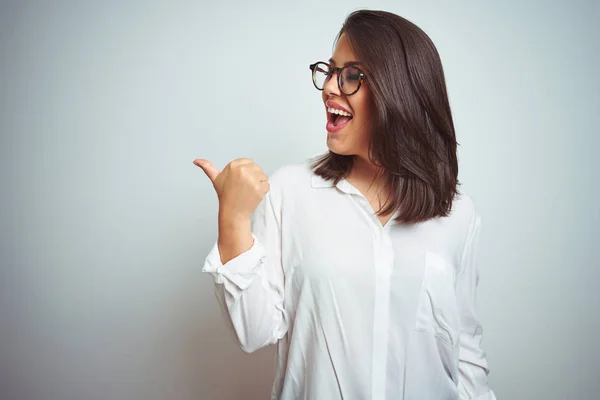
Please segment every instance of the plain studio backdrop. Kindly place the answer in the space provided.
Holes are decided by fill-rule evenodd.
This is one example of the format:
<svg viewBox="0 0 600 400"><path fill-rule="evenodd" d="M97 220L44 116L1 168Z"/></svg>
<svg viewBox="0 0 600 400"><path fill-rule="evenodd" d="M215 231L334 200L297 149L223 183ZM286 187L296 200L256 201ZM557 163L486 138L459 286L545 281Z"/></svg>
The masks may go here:
<svg viewBox="0 0 600 400"><path fill-rule="evenodd" d="M0 175L1 179L0 398L10 400L125 400L268 399L274 371L274 346L249 355L238 349L215 300L211 277L201 273L202 264L217 235L217 199L209 180L191 160L206 157L220 168L239 156L252 158L269 174L283 164L302 161L326 150L325 114L321 98L310 82L309 63L331 57L335 35L348 13L360 8L384 9L400 14L423 28L435 42L443 60L458 139L462 189L474 199L483 219L478 308L484 328L484 345L491 367L490 382L499 399L597 399L600 392L600 292L599 167L595 159L600 143L597 120L600 113L600 4L592 1L482 1L424 2L410 1L192 2L26 2L17 0L0 5Z"/></svg>

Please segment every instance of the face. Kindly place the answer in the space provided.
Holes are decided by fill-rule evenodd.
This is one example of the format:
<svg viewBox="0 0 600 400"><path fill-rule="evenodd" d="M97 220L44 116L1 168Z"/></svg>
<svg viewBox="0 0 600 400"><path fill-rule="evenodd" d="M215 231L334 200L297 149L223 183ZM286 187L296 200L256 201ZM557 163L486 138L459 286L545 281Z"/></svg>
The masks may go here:
<svg viewBox="0 0 600 400"><path fill-rule="evenodd" d="M326 111L327 119L327 146L331 152L342 155L355 155L368 160L367 154L370 137L369 121L370 115L370 96L367 81L363 81L358 91L350 96L343 95L338 85L337 73L325 83L322 93L322 96ZM329 62L332 67L342 67L350 62L359 61L352 50L345 34L342 34L338 41L333 54ZM344 111L351 114L351 119L345 122L347 119L330 112L332 108ZM360 64L356 65L360 69Z"/></svg>

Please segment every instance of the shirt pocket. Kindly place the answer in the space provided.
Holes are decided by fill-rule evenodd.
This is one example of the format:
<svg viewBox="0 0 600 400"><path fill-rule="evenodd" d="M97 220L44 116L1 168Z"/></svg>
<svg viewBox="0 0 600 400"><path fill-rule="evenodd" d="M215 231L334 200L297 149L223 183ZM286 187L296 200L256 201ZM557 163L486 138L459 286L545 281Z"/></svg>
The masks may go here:
<svg viewBox="0 0 600 400"><path fill-rule="evenodd" d="M431 252L426 252L424 274L418 300L415 329L419 331L431 334L451 347L455 347L458 343L460 330L460 320L457 309L455 290L455 276L453 266L441 256Z"/></svg>

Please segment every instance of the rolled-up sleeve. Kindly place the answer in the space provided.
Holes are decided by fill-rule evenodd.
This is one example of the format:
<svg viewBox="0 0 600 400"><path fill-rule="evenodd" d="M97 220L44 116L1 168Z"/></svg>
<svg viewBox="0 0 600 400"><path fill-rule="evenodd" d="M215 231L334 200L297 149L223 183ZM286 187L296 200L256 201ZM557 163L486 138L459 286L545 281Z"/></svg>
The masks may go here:
<svg viewBox="0 0 600 400"><path fill-rule="evenodd" d="M281 228L272 193L268 192L252 215L252 235L254 242L250 249L222 265L217 241L205 260L203 271L212 275L214 279L216 296L233 327L241 349L246 352L252 352L264 346L275 343L286 334L288 325L284 307L284 276L281 251Z"/></svg>
<svg viewBox="0 0 600 400"><path fill-rule="evenodd" d="M485 352L481 349L482 333L482 327L477 317L475 308L477 287L479 278L476 256L481 226L481 218L475 211L472 217L462 257L461 268L457 276L456 287L457 298L460 311L461 327L459 357L459 378L458 387L461 400L496 400L495 394L489 387L487 378L489 370Z"/></svg>

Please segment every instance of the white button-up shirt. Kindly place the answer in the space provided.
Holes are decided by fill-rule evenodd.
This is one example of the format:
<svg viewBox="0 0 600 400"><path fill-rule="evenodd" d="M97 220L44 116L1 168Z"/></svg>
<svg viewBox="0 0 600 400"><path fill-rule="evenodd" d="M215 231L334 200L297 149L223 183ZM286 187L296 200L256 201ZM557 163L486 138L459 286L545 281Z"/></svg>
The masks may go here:
<svg viewBox="0 0 600 400"><path fill-rule="evenodd" d="M482 329L475 312L475 298L478 276L475 254L480 225L480 219L470 199L462 194L454 199L452 215L413 225L397 224L391 219L383 226L366 198L345 179L334 185L312 173L308 161L280 167L270 178L271 188L254 213L252 219L253 247L223 265L216 242L202 269L214 277L217 297L230 319L242 349L248 353L270 344L277 344L277 366L271 399L443 400L462 399L494 400L495 396L486 383L488 370L485 354L481 349Z"/></svg>

